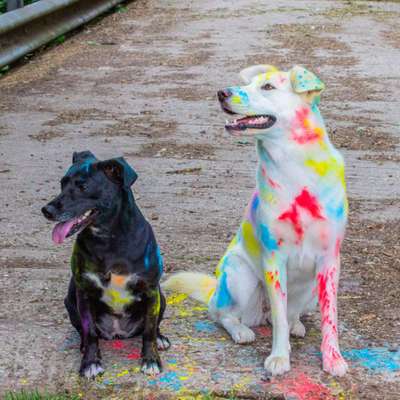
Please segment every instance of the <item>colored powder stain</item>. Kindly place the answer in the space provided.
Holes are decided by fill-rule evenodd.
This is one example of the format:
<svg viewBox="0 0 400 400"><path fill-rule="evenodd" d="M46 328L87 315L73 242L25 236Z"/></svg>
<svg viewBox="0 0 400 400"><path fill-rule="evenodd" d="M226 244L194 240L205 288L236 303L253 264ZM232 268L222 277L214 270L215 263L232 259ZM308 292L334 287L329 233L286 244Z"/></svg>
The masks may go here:
<svg viewBox="0 0 400 400"><path fill-rule="evenodd" d="M274 281L274 273L270 271L267 271L265 274L266 281L269 285L273 283Z"/></svg>
<svg viewBox="0 0 400 400"><path fill-rule="evenodd" d="M130 374L129 373L129 371L128 370L124 370L122 371L115 376L120 377Z"/></svg>
<svg viewBox="0 0 400 400"><path fill-rule="evenodd" d="M252 224L248 221L244 221L241 228L242 238L245 247L251 256L255 257L259 257L261 252L260 245L254 233L254 230Z"/></svg>
<svg viewBox="0 0 400 400"><path fill-rule="evenodd" d="M159 382L169 388L175 391L179 391L182 387L183 385L180 381L179 376L176 372L172 371L165 374L159 378Z"/></svg>
<svg viewBox="0 0 400 400"><path fill-rule="evenodd" d="M256 334L257 333L262 336L267 337L271 337L272 335L272 333L271 328L265 326L255 327Z"/></svg>
<svg viewBox="0 0 400 400"><path fill-rule="evenodd" d="M375 373L393 372L400 371L400 350L395 351L391 351L387 348L381 347L376 348L356 349L342 352L344 357L349 360L357 363Z"/></svg>
<svg viewBox="0 0 400 400"><path fill-rule="evenodd" d="M156 253L157 258L157 262L159 269L160 274L162 274L164 266L163 259L160 250L159 246L157 246Z"/></svg>
<svg viewBox="0 0 400 400"><path fill-rule="evenodd" d="M111 348L115 350L120 350L124 348L124 343L120 340L114 340L111 344Z"/></svg>
<svg viewBox="0 0 400 400"><path fill-rule="evenodd" d="M132 299L129 297L122 296L120 292L118 290L107 288L104 293L104 296L109 298L109 302L115 307L122 306L130 303Z"/></svg>
<svg viewBox="0 0 400 400"><path fill-rule="evenodd" d="M94 158L90 158L92 157L85 159L84 161L76 165L77 164L74 164L70 167L66 173L66 175L73 175L79 171L88 173L89 171L90 165L96 162L97 160Z"/></svg>
<svg viewBox="0 0 400 400"><path fill-rule="evenodd" d="M209 333L215 332L217 330L216 326L212 323L205 321L196 321L194 325L195 329L200 332L204 332Z"/></svg>
<svg viewBox="0 0 400 400"><path fill-rule="evenodd" d="M127 355L127 359L132 360L136 360L141 358L141 351L139 349L135 348Z"/></svg>
<svg viewBox="0 0 400 400"><path fill-rule="evenodd" d="M256 214L259 204L260 201L258 196L258 192L254 192L252 198L252 199L249 205L249 219L254 223L256 220Z"/></svg>
<svg viewBox="0 0 400 400"><path fill-rule="evenodd" d="M215 274L218 279L223 269L226 262L226 256L224 255L220 260L216 268ZM235 235L228 246L227 251L225 252L227 252L233 248L238 242L238 235Z"/></svg>
<svg viewBox="0 0 400 400"><path fill-rule="evenodd" d="M327 160L317 161L313 159L309 159L305 161L305 165L309 167L315 171L319 176L325 177L328 173L332 172L336 178L340 180L343 188L345 188L345 180L344 167L343 163L338 161L335 157L329 157Z"/></svg>
<svg viewBox="0 0 400 400"><path fill-rule="evenodd" d="M297 204L301 207L309 211L312 217L316 219L324 219L322 215L321 214L320 206L316 197L310 194L307 189L303 189L303 190L300 195L297 196L295 200L296 204Z"/></svg>
<svg viewBox="0 0 400 400"><path fill-rule="evenodd" d="M272 204L272 205L277 203L277 198L275 194L269 190L262 190L261 195L262 199L267 203Z"/></svg>
<svg viewBox="0 0 400 400"><path fill-rule="evenodd" d="M338 220L342 220L344 218L345 214L345 204L338 204L340 205L330 203L325 207L327 215L331 218Z"/></svg>
<svg viewBox="0 0 400 400"><path fill-rule="evenodd" d="M298 373L293 376L287 376L280 379L274 379L273 384L284 394L285 398L288 397L298 400L334 400L334 397L328 388L325 386L312 380L306 374L302 373Z"/></svg>
<svg viewBox="0 0 400 400"><path fill-rule="evenodd" d="M281 221L287 221L291 223L299 241L302 239L303 235L303 228L301 223L299 214L297 209L296 204L293 204L290 209L280 215L278 218Z"/></svg>
<svg viewBox="0 0 400 400"><path fill-rule="evenodd" d="M276 182L270 178L268 176L268 181L269 185L273 188L280 188L280 185Z"/></svg>
<svg viewBox="0 0 400 400"><path fill-rule="evenodd" d="M227 283L227 276L225 270L221 275L220 279L219 280L219 285L216 294L216 304L217 308L224 308L229 306L233 304L233 301L228 288Z"/></svg>
<svg viewBox="0 0 400 400"><path fill-rule="evenodd" d="M240 98L240 103L244 104L242 105L247 105L249 102L249 97L247 93L241 89L239 88L236 92L237 96L241 97Z"/></svg>
<svg viewBox="0 0 400 400"><path fill-rule="evenodd" d="M177 305L184 301L188 296L186 294L182 293L183 294L174 294L168 297L167 300L167 305Z"/></svg>
<svg viewBox="0 0 400 400"><path fill-rule="evenodd" d="M278 219L282 221L289 221L293 226L293 228L296 233L298 240L301 240L303 236L303 228L300 219L298 208L302 208L306 210L310 213L313 218L318 219L324 219L321 213L321 208L316 197L310 194L306 188L304 188L301 193L297 196L292 204L290 209L280 215Z"/></svg>
<svg viewBox="0 0 400 400"><path fill-rule="evenodd" d="M300 144L304 144L320 140L323 136L324 132L322 128L313 125L309 118L311 111L309 108L302 108L296 111L296 116L294 120L291 128L292 134L292 139Z"/></svg>
<svg viewBox="0 0 400 400"><path fill-rule="evenodd" d="M111 274L111 283L116 286L121 287L123 286L127 278L123 275Z"/></svg>
<svg viewBox="0 0 400 400"><path fill-rule="evenodd" d="M277 242L270 232L268 228L265 224L260 224L261 237L261 241L267 250L271 251L279 249L278 248L278 244Z"/></svg>
<svg viewBox="0 0 400 400"><path fill-rule="evenodd" d="M231 102L234 104L240 104L241 102L241 97L236 95L235 95L231 97Z"/></svg>
<svg viewBox="0 0 400 400"><path fill-rule="evenodd" d="M147 271L150 267L150 255L151 247L149 243L146 247L145 251L144 260L144 266Z"/></svg>

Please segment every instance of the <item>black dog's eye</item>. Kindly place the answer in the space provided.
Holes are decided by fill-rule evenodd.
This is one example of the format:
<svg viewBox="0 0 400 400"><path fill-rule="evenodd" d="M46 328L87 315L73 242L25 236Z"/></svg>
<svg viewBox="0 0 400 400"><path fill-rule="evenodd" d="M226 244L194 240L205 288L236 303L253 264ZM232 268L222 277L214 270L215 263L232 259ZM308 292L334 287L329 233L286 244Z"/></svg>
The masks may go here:
<svg viewBox="0 0 400 400"><path fill-rule="evenodd" d="M75 181L75 185L79 190L83 191L87 189L87 186L84 181Z"/></svg>
<svg viewBox="0 0 400 400"><path fill-rule="evenodd" d="M261 87L261 89L266 90L272 90L276 89L272 84L268 83L267 83Z"/></svg>

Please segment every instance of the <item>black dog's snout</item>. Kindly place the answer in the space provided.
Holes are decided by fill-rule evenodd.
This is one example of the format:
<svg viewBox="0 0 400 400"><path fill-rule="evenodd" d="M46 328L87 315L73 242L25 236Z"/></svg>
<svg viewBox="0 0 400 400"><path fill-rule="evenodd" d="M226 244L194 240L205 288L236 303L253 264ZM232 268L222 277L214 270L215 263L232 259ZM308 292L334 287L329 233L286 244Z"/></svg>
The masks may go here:
<svg viewBox="0 0 400 400"><path fill-rule="evenodd" d="M218 98L221 103L223 102L232 95L232 93L229 89L225 89L223 90L219 90L217 93Z"/></svg>
<svg viewBox="0 0 400 400"><path fill-rule="evenodd" d="M56 209L53 205L49 204L45 206L41 209L41 210L43 214L47 219L51 220L55 218Z"/></svg>

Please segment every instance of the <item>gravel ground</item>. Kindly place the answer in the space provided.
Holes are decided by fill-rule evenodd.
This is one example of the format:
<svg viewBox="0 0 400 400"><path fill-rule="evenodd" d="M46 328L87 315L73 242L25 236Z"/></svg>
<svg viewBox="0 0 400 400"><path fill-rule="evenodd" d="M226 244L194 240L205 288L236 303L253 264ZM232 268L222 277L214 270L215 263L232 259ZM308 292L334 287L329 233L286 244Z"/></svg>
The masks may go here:
<svg viewBox="0 0 400 400"><path fill-rule="evenodd" d="M400 88L400 2L289 0L262 2L254 0L175 1L137 0L121 10L85 27L61 45L42 52L4 76L0 82L0 187L0 263L0 391L38 388L51 391L70 391L88 399L181 399L221 397L255 399L400 399L400 235L399 104L397 98ZM342 348L352 367L348 376L335 380L320 371L318 315L306 319L308 336L292 341L292 372L284 377L268 380L261 366L272 345L270 327L257 329L257 342L250 346L233 345L224 331L211 322L204 307L181 296L171 297L163 329L174 345L162 356L166 370L159 378L144 378L138 371L139 340L102 342L103 356L107 372L95 382L82 382L76 374L80 358L77 339L67 319L62 301L68 284L71 241L57 248L50 239L52 226L41 217L40 207L57 192L59 179L70 164L73 150L91 149L100 159L123 155L140 174L134 189L139 205L153 225L164 256L167 271L188 269L212 272L239 223L254 184L255 154L253 143L228 137L223 130L224 119L215 99L216 90L239 81L238 70L254 63L272 63L284 69L302 63L321 76L327 86L320 106L333 140L345 155L351 217L344 249L339 306Z"/></svg>

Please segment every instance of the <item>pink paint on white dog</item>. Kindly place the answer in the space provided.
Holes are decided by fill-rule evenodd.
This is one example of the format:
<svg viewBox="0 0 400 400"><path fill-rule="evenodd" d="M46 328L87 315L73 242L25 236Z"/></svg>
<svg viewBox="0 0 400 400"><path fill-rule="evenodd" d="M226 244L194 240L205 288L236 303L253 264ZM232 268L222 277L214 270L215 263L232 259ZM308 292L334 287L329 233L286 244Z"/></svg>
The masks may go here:
<svg viewBox="0 0 400 400"><path fill-rule="evenodd" d="M318 300L320 305L321 318L323 369L332 375L343 376L347 370L347 365L340 353L338 336L337 297L340 263L340 246L344 237L348 209L344 177L344 163L341 155L330 141L318 105L324 85L319 78L304 68L297 66L288 71L281 71L271 65L256 65L240 72L246 85L230 87L217 92L222 109L229 114L235 114L239 116L224 127L230 133L254 138L258 159L256 186L240 227L217 267L216 279L200 274L182 272L173 276L162 286L168 289L182 291L197 299L208 303L210 315L228 331L236 343L254 342L255 336L252 327L264 324L268 316L265 310L269 305L273 334L272 352L265 361L265 368L275 376L290 371L290 352L289 335L305 336L305 328L300 319L301 315L313 309Z"/></svg>

